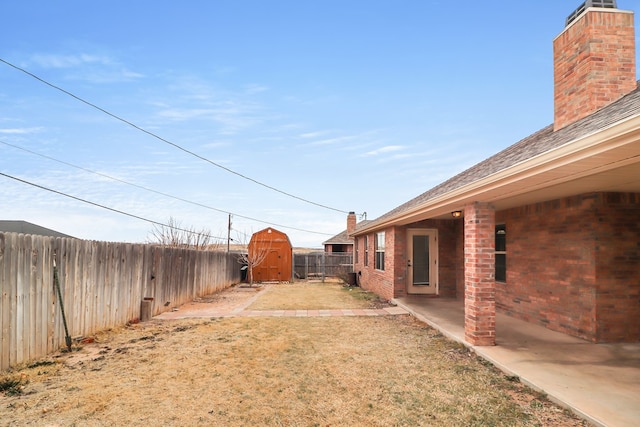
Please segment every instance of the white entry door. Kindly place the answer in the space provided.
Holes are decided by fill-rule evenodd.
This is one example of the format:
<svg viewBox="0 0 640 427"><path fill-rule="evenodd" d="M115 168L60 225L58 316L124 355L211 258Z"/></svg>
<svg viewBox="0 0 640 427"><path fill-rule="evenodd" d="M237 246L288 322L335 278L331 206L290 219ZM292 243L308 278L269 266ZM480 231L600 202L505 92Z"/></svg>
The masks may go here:
<svg viewBox="0 0 640 427"><path fill-rule="evenodd" d="M408 272L408 294L428 294L437 295L438 291L438 253L437 230L433 229L409 229L407 238L408 248L407 264Z"/></svg>

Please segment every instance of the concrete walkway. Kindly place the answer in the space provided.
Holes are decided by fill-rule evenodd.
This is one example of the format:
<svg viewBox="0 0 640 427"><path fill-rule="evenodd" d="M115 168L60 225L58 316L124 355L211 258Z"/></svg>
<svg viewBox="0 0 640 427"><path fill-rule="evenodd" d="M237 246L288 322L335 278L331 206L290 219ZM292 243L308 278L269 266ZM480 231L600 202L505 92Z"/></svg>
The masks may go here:
<svg viewBox="0 0 640 427"><path fill-rule="evenodd" d="M480 356L488 360L509 375L516 375L524 383L536 390L546 393L551 400L573 411L595 425L615 427L640 426L640 344L594 344L515 319L498 313L496 321L496 347L470 347ZM468 346L464 341L464 307L462 301L412 296L395 299L397 305L438 330L444 335Z"/></svg>

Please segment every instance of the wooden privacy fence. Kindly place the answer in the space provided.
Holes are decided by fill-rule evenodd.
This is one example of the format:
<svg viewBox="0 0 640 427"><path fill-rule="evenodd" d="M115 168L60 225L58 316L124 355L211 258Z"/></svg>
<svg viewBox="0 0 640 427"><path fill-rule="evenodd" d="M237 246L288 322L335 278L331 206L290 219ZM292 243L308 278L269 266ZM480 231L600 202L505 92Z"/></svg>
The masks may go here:
<svg viewBox="0 0 640 427"><path fill-rule="evenodd" d="M65 335L60 307L55 290L53 276L53 261L55 255L69 334L73 337L83 336L139 319L142 298L153 298L151 312L155 315L189 301L198 296L214 293L240 281L240 265L233 254L136 244L103 242L8 233L0 233L0 371L20 363L43 356L65 345Z"/></svg>
<svg viewBox="0 0 640 427"><path fill-rule="evenodd" d="M314 252L315 253L301 254L303 253L294 254L294 269L296 277L304 279L318 277L322 278L327 277L341 277L349 273L353 272L353 258L351 253L336 253Z"/></svg>

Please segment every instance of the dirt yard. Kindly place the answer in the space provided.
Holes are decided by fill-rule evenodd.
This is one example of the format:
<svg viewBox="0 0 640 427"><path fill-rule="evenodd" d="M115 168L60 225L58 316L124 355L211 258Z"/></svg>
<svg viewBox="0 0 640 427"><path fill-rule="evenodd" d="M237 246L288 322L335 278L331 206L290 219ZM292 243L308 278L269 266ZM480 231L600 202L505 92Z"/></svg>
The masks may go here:
<svg viewBox="0 0 640 427"><path fill-rule="evenodd" d="M154 321L105 332L89 338L70 353L60 353L0 375L0 426L126 426L130 425L209 426L582 426L586 424L519 383L516 378L509 378L432 329L406 315L374 317L241 317ZM295 307L311 309L371 307L383 304L357 288L350 291L338 285L304 283L292 285L271 285L268 291L236 288L196 301L194 305L209 304L215 311L252 310L283 310Z"/></svg>

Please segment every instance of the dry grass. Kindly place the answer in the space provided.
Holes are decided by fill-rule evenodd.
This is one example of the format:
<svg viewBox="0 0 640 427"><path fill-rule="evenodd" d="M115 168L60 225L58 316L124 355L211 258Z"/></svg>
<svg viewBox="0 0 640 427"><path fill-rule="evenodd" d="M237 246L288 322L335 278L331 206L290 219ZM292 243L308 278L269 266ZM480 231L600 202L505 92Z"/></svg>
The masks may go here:
<svg viewBox="0 0 640 427"><path fill-rule="evenodd" d="M305 282L294 282L296 283L272 286L256 301L247 309L252 310L297 310L349 309L370 308L377 299L376 295L358 288L350 288L337 283Z"/></svg>
<svg viewBox="0 0 640 427"><path fill-rule="evenodd" d="M447 340L431 329L407 316L367 318L234 318L152 322L98 335L95 342L74 353L57 355L56 364L27 367L9 374L23 379L22 395L0 397L0 425L51 425L70 426L145 425L185 426L196 425L235 426L256 425L285 426L578 426L584 424L517 382L511 381L458 345ZM261 297L275 298L268 303L275 304L277 294L270 291ZM314 296L320 290L308 288Z"/></svg>

